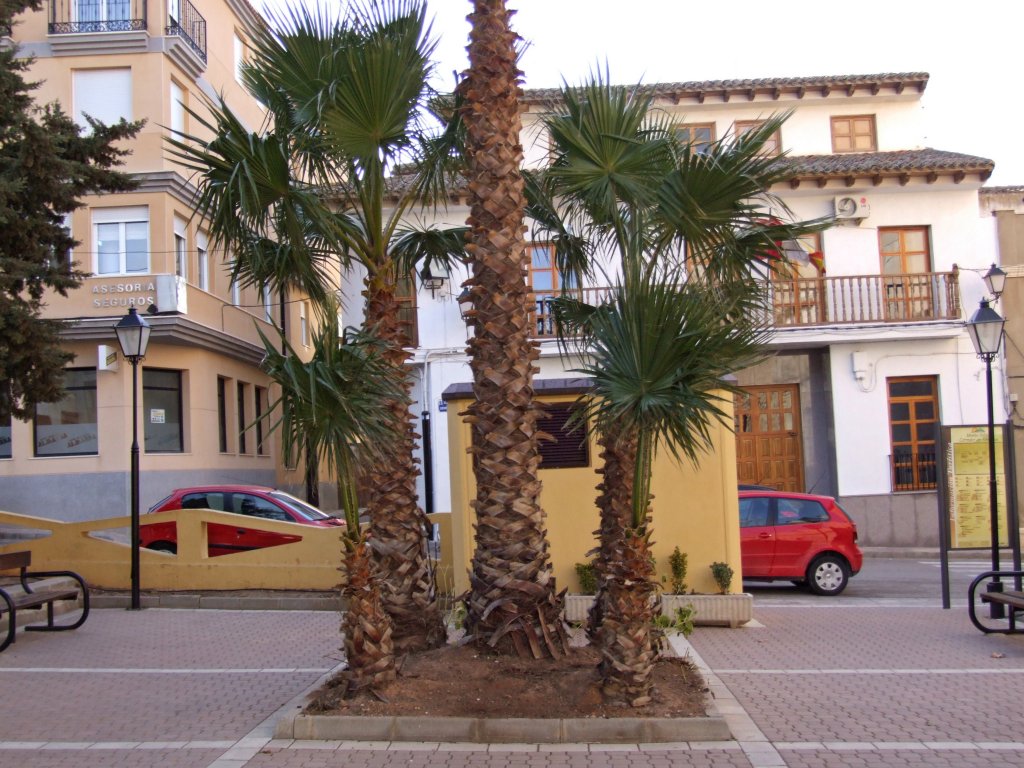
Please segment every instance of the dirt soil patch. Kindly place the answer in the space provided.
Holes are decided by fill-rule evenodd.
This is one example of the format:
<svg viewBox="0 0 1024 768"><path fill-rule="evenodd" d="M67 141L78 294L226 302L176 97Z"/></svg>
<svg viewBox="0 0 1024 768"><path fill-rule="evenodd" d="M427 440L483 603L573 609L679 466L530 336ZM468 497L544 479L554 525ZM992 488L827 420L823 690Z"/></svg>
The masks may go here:
<svg viewBox="0 0 1024 768"><path fill-rule="evenodd" d="M566 658L555 660L526 660L481 652L475 645L449 646L408 656L401 660L398 679L378 696L366 692L344 700L337 685L329 683L319 690L306 710L308 714L331 714L353 716L438 716L536 718L659 717L704 717L707 688L701 675L687 659L666 658L656 662L653 702L638 708L606 705L602 700L597 666L600 656L591 648L574 647Z"/></svg>

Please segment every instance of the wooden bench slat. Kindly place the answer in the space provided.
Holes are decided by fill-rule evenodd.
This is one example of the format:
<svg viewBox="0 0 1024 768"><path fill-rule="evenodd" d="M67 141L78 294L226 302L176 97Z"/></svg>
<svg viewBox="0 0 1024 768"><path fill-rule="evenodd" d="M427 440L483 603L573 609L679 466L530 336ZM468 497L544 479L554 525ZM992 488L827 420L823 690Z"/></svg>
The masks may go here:
<svg viewBox="0 0 1024 768"><path fill-rule="evenodd" d="M24 594L14 594L8 593L12 601L17 609L29 607L40 607L46 603L52 601L60 601L73 599L77 599L79 595L78 589L67 589L69 590L58 591L54 590L48 591L41 591ZM0 614L6 612L7 604L0 600Z"/></svg>

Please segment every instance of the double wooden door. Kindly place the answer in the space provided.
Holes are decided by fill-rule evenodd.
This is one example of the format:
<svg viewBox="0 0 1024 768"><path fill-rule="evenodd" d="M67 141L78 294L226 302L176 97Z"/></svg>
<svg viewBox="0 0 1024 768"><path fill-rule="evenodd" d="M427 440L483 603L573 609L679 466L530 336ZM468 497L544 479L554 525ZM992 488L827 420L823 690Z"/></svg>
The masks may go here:
<svg viewBox="0 0 1024 768"><path fill-rule="evenodd" d="M798 385L749 386L735 398L735 416L738 483L766 486L784 491L804 492L804 485Z"/></svg>

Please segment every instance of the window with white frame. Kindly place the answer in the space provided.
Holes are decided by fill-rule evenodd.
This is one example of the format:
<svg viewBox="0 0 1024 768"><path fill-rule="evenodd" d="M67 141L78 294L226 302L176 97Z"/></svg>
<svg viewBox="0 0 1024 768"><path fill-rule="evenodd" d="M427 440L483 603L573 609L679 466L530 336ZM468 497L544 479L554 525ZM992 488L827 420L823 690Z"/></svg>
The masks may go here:
<svg viewBox="0 0 1024 768"><path fill-rule="evenodd" d="M94 273L100 275L140 274L149 272L149 212L146 206L97 209L92 209L92 218L95 256Z"/></svg>
<svg viewBox="0 0 1024 768"><path fill-rule="evenodd" d="M198 273L198 287L205 291L210 291L209 249L208 236L202 232L198 232L196 236L197 261Z"/></svg>
<svg viewBox="0 0 1024 768"><path fill-rule="evenodd" d="M85 115L108 125L116 123L121 119L132 120L132 78L130 68L77 70L72 73L74 118L77 124L84 128L89 127Z"/></svg>
<svg viewBox="0 0 1024 768"><path fill-rule="evenodd" d="M266 322L271 323L273 322L273 294L269 286L264 285L261 291L261 301L264 311L264 318Z"/></svg>
<svg viewBox="0 0 1024 768"><path fill-rule="evenodd" d="M188 276L188 256L187 245L186 222L182 219L176 216L174 218L174 234L173 238L174 246L175 274L180 277L187 280Z"/></svg>
<svg viewBox="0 0 1024 768"><path fill-rule="evenodd" d="M232 278L230 286L230 290L231 302L233 306L240 306L241 302L240 289L240 285L237 280Z"/></svg>
<svg viewBox="0 0 1024 768"><path fill-rule="evenodd" d="M170 86L170 127L175 138L180 138L180 134L185 133L185 93L182 87L172 80Z"/></svg>
<svg viewBox="0 0 1024 768"><path fill-rule="evenodd" d="M241 84L243 82L242 77L242 66L244 59L244 43L237 33L233 37L233 61L234 73L236 81Z"/></svg>
<svg viewBox="0 0 1024 768"><path fill-rule="evenodd" d="M305 346L309 346L309 302L303 301L299 305L300 342Z"/></svg>

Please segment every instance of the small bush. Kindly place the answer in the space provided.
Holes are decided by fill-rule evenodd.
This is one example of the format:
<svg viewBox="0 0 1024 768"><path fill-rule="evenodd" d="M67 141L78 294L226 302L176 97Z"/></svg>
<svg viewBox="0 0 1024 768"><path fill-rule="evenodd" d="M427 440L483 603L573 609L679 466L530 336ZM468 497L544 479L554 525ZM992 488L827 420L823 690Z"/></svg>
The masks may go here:
<svg viewBox="0 0 1024 768"><path fill-rule="evenodd" d="M710 566L715 581L719 588L721 593L725 594L729 591L734 574L733 569L727 564L723 562L713 562Z"/></svg>
<svg viewBox="0 0 1024 768"><path fill-rule="evenodd" d="M575 563L575 569L580 587L580 593L586 595L595 595L597 591L597 581L592 561L584 563Z"/></svg>
<svg viewBox="0 0 1024 768"><path fill-rule="evenodd" d="M661 614L655 617L654 622L655 626L664 634L675 632L681 633L684 637L688 637L694 631L694 618L697 612L692 605L688 605L677 608L672 616Z"/></svg>
<svg viewBox="0 0 1024 768"><path fill-rule="evenodd" d="M687 591L686 578L688 565L687 560L687 555L681 552L677 545L669 557L669 563L671 575L671 585L673 594L683 594Z"/></svg>

